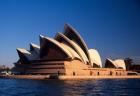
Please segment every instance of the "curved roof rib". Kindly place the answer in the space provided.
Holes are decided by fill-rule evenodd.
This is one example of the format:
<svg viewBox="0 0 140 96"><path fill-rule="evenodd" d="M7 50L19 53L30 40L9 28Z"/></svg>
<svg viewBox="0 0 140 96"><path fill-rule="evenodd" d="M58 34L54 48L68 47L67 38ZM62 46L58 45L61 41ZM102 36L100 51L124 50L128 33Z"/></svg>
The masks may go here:
<svg viewBox="0 0 140 96"><path fill-rule="evenodd" d="M105 63L105 67L108 68L118 68L118 66L113 62L115 61L110 60L112 59L107 58Z"/></svg>
<svg viewBox="0 0 140 96"><path fill-rule="evenodd" d="M94 49L90 49L88 50L90 55L91 61L92 66L94 66L95 63L98 67L102 67L102 64L100 56L97 50Z"/></svg>
<svg viewBox="0 0 140 96"><path fill-rule="evenodd" d="M37 44L30 43L30 51L35 51L38 55L40 52L40 46L36 45Z"/></svg>
<svg viewBox="0 0 140 96"><path fill-rule="evenodd" d="M72 40L78 44L85 53L90 63L91 63L91 60L88 52L88 48L86 44L80 35L81 34L77 34L79 33L71 26L67 24L65 24L64 29L64 35L66 36L71 40Z"/></svg>
<svg viewBox="0 0 140 96"><path fill-rule="evenodd" d="M61 43L62 43L62 42L67 44L69 46L74 50L77 51L73 45L71 44L70 39L66 37L66 36L61 33L58 32L55 37L55 41L56 40Z"/></svg>
<svg viewBox="0 0 140 96"><path fill-rule="evenodd" d="M37 59L37 55L30 54L32 53L27 50L22 48L17 48L17 51L20 58L21 59L24 61L25 59L25 61L29 61L32 60Z"/></svg>
<svg viewBox="0 0 140 96"><path fill-rule="evenodd" d="M126 70L126 66L124 60L120 59L118 59L114 61L115 63L118 67L118 68L122 68L122 69Z"/></svg>
<svg viewBox="0 0 140 96"><path fill-rule="evenodd" d="M53 39L48 37L40 36L41 48L40 50L41 54L40 52L41 57L47 56L50 51L53 52L52 54L49 54L53 57L55 57L51 55L61 55L62 54L65 55L66 58L72 58L72 57L71 53L62 46L61 45L59 42ZM60 52L58 54L53 54L53 53L57 53L55 52L58 51ZM59 54L60 53L61 51L61 54ZM56 50L53 50L54 49Z"/></svg>
<svg viewBox="0 0 140 96"><path fill-rule="evenodd" d="M40 58L41 58L47 54L48 53L44 50L48 50L46 48L47 45L44 39L44 36L43 35L39 35L40 43Z"/></svg>
<svg viewBox="0 0 140 96"><path fill-rule="evenodd" d="M85 64L88 64L88 60L89 61L86 55L83 50L82 50L80 46L79 46L74 42L71 40L71 44L72 42L73 46L76 46L74 47L78 50L77 51L80 55L81 57L82 55L82 58Z"/></svg>
<svg viewBox="0 0 140 96"><path fill-rule="evenodd" d="M73 59L77 58L78 60L82 61L81 57L70 47L67 45L63 43L61 43L61 47L62 46L70 52L72 56L72 60Z"/></svg>
<svg viewBox="0 0 140 96"><path fill-rule="evenodd" d="M59 41L60 42L66 42L69 46L75 50L76 53L77 51L77 54L81 57L82 61L86 64L88 60L85 54L81 48L74 42L67 37L61 33L58 33L55 37L55 39ZM65 41L62 41L62 37L63 39ZM60 38L61 38L61 39L60 40Z"/></svg>

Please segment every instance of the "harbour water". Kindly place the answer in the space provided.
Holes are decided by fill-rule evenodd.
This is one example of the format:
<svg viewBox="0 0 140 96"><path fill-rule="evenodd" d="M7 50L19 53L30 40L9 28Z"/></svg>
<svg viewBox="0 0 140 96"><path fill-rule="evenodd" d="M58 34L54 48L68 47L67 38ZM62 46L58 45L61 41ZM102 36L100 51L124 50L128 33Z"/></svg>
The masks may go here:
<svg viewBox="0 0 140 96"><path fill-rule="evenodd" d="M57 80L33 80L15 79L0 79L0 96L140 96L140 79L103 79L85 80L61 80L63 81Z"/></svg>

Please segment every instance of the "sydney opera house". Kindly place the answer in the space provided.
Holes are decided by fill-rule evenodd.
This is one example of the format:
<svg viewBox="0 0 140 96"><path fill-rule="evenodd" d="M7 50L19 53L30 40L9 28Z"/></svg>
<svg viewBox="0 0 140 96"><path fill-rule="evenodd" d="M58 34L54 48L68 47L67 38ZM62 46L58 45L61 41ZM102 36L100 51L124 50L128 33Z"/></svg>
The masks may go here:
<svg viewBox="0 0 140 96"><path fill-rule="evenodd" d="M107 59L104 67L102 64L100 56L97 50L95 49L89 49L83 39L77 31L71 26L67 24L65 24L64 27L64 32L58 33L56 34L54 38L50 38L45 36L40 35L40 46L32 43L30 45L30 50L28 50L21 48L17 48L17 51L19 56L19 60L15 63L15 67L14 69L21 74L38 74L47 75L56 74L61 75L80 76L103 75L126 75L126 66L124 60L115 60Z"/></svg>

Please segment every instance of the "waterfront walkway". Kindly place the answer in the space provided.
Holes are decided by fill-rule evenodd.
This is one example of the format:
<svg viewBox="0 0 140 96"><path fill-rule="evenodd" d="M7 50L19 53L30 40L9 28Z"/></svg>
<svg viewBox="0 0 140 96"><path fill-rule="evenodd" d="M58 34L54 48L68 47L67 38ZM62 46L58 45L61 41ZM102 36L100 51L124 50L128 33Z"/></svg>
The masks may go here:
<svg viewBox="0 0 140 96"><path fill-rule="evenodd" d="M135 78L139 78L140 80L140 75L136 75L126 76L55 76L50 78L50 76L48 75L0 75L0 78L11 79L29 79L44 80L54 79L65 80L70 80L74 79L72 80L86 79L126 79Z"/></svg>

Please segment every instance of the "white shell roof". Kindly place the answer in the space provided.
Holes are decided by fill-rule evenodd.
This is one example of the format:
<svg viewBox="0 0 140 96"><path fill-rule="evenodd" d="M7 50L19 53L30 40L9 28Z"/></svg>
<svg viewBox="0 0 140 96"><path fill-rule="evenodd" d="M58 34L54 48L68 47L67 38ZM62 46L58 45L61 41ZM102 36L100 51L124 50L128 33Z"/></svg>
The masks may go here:
<svg viewBox="0 0 140 96"><path fill-rule="evenodd" d="M89 60L87 61L91 63L90 57L88 52L88 48L86 44L81 36L77 31L77 30L73 28L70 24L65 24L64 26L64 30L65 30L64 34L66 34L68 32L66 31L68 27L69 28L74 31L71 31L78 37L75 39L80 39L78 40L82 43L76 45L80 46L78 47L84 47L82 48L81 48L84 52L86 56L86 58L89 58L86 60ZM74 38L73 37L73 39L74 39ZM77 42L76 41L76 43L77 43Z"/></svg>
<svg viewBox="0 0 140 96"><path fill-rule="evenodd" d="M93 63L98 65L98 66L102 67L102 64L100 56L97 50L93 49L90 49L88 50L90 55L92 67L93 65Z"/></svg>
<svg viewBox="0 0 140 96"><path fill-rule="evenodd" d="M88 63L92 63L92 64L94 63L100 66L101 68L102 66L102 64L100 56L98 52L96 51L98 50L92 49L88 50L88 48L82 37L80 35L73 27L67 24L65 24L64 29L65 27L64 31L65 30L64 34L60 33L59 34L62 38L66 40L65 42L61 42L61 43L56 40L52 38L47 37L42 35L40 35L40 40L43 40L47 39L49 43L50 42L54 44L64 52L68 57L73 59L76 58L80 59L80 60L86 64ZM30 47L35 49L33 50L28 51L28 50L20 48L16 49L21 53L24 54L29 60L33 60L37 58L39 58L40 54L40 46L42 46L42 44L45 44L41 42L39 47L38 45L31 43L30 45L33 47ZM44 42L46 41L42 41Z"/></svg>
<svg viewBox="0 0 140 96"><path fill-rule="evenodd" d="M86 55L82 49L81 50L80 46L78 46L75 42L71 40L71 42L75 47L80 55L81 57L82 55L82 59L83 59L85 64L87 64L88 60L87 56Z"/></svg>
<svg viewBox="0 0 140 96"><path fill-rule="evenodd" d="M112 62L113 65L117 68L121 68L125 70L126 70L126 66L124 60L120 59L114 60L114 61L108 58L107 61L108 59L111 63Z"/></svg>
<svg viewBox="0 0 140 96"><path fill-rule="evenodd" d="M33 43L30 44L35 48L41 49L40 48L40 46Z"/></svg>
<svg viewBox="0 0 140 96"><path fill-rule="evenodd" d="M39 36L39 37L44 38L46 36L40 35Z"/></svg>
<svg viewBox="0 0 140 96"><path fill-rule="evenodd" d="M38 55L40 52L40 46L37 45L33 43L31 43L31 45L34 49L34 50Z"/></svg>
<svg viewBox="0 0 140 96"><path fill-rule="evenodd" d="M32 54L30 52L25 49L21 48L17 48L17 50L24 54Z"/></svg>
<svg viewBox="0 0 140 96"><path fill-rule="evenodd" d="M62 50L63 50L63 52L67 54L71 59L72 57L72 56L70 52L65 48L62 46L61 45L59 42L54 39L47 37L43 37L53 43L57 46Z"/></svg>
<svg viewBox="0 0 140 96"><path fill-rule="evenodd" d="M63 42L68 43L68 44L72 49L76 51L76 50L71 42L71 40L63 34L59 32L58 32L55 37L55 39L59 41L58 38L63 38L65 40L60 42Z"/></svg>
<svg viewBox="0 0 140 96"><path fill-rule="evenodd" d="M126 70L126 66L124 60L120 59L116 59L118 60L114 60L114 62L117 66L119 69L119 67L125 70Z"/></svg>
<svg viewBox="0 0 140 96"><path fill-rule="evenodd" d="M82 60L78 54L70 47L67 45L63 43L60 44L71 53L72 57L72 59L77 58L81 60L82 62Z"/></svg>
<svg viewBox="0 0 140 96"><path fill-rule="evenodd" d="M70 40L69 38L62 34L62 33L58 33L55 38L57 38L57 36L60 37L66 40L72 47L69 47L72 48L79 55L82 61L82 62L86 63L86 60L84 58L86 58L86 57L82 56L84 53L83 50L80 48L80 46L78 46L76 43L73 42L72 40ZM81 49L79 50L79 49ZM81 50L81 51L80 51ZM82 52L82 53L81 52ZM83 53L83 54L82 54Z"/></svg>
<svg viewBox="0 0 140 96"><path fill-rule="evenodd" d="M33 60L37 58L39 56L33 53L34 52L29 52L28 50L21 48L17 48L18 51L22 54L29 60Z"/></svg>
<svg viewBox="0 0 140 96"><path fill-rule="evenodd" d="M119 68L118 67L114 62L114 61L108 58L106 59L111 62L114 66L115 68Z"/></svg>

